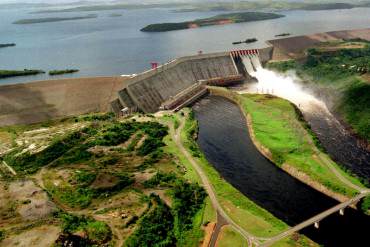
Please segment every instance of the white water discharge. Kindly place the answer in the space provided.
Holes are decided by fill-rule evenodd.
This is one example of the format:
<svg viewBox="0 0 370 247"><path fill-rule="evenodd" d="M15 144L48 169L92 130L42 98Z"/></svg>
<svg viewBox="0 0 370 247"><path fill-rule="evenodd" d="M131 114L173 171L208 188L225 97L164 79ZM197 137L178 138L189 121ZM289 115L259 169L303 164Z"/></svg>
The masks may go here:
<svg viewBox="0 0 370 247"><path fill-rule="evenodd" d="M300 79L296 75L295 73L288 73L288 75L283 75L267 69L263 68L259 60L258 56L242 57L243 61L249 74L257 79L257 83L252 85L246 92L250 93L269 94L277 96L286 99L294 104L309 118L315 117L327 121L330 126L334 126L343 134L345 133L345 129L331 113L324 102L315 97L309 90L303 89ZM254 69L250 70L249 65L252 64L256 68L256 72Z"/></svg>
<svg viewBox="0 0 370 247"><path fill-rule="evenodd" d="M299 78L294 74L287 76L282 75L275 72L263 68L260 64L257 58L258 62L254 58L253 63L257 68L257 70L250 73L251 76L255 77L258 81L248 92L274 95L288 100L297 105L302 111L306 112L310 112L320 110L330 114L325 104L308 91L303 89L299 82ZM258 63L259 67L257 67Z"/></svg>
<svg viewBox="0 0 370 247"><path fill-rule="evenodd" d="M242 55L244 56L241 56L242 61L245 67L247 72L251 75L251 74L255 73L255 71L252 64L250 57L246 55Z"/></svg>

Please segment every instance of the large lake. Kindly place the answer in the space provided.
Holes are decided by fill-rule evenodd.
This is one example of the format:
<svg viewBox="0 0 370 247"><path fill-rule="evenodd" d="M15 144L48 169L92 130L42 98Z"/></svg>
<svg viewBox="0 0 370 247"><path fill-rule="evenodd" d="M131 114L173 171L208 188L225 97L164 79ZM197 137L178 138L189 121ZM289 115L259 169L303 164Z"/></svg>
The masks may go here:
<svg viewBox="0 0 370 247"><path fill-rule="evenodd" d="M81 72L66 77L105 76L137 73L149 68L152 61L156 61L162 63L180 56L196 54L200 49L204 52L214 52L234 49L263 47L266 40L273 39L276 34L287 32L297 35L336 30L366 28L370 27L370 8L356 8L349 10L311 11L295 11L283 12L287 17L279 19L221 26L215 26L198 29L175 31L164 33L145 33L138 31L143 27L151 23L164 22L176 22L212 16L223 12L211 12L175 13L169 9L125 10L103 11L96 12L99 17L94 19L25 25L15 25L11 23L17 20L27 18L78 16L91 14L95 12L38 14L29 14L33 9L0 9L0 43L17 43L16 47L0 49L0 69L41 69L46 71L54 69L79 68ZM5 84L50 79L47 74L35 76L1 79L0 84ZM232 42L252 37L258 38L259 42L253 44L233 46ZM120 13L122 17L109 17L113 13Z"/></svg>

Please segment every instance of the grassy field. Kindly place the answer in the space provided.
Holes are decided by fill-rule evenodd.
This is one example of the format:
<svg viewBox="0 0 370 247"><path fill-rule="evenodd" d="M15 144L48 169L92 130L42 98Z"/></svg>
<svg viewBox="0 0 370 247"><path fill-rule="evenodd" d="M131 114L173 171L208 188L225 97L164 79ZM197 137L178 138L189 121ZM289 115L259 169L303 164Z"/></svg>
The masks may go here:
<svg viewBox="0 0 370 247"><path fill-rule="evenodd" d="M299 120L297 113L293 105L289 102L279 98L266 95L244 95L240 96L241 104L246 112L251 116L254 133L257 140L259 142L271 152L273 162L279 166L287 164L306 174L313 180L318 182L334 192L347 196L353 196L357 192L343 183L333 174L327 166L328 163L335 165L330 159L315 146L314 140L305 127L304 123ZM356 181L358 185L361 182Z"/></svg>
<svg viewBox="0 0 370 247"><path fill-rule="evenodd" d="M233 228L229 226L224 226L222 229L218 238L217 246L220 247L227 247L231 246L236 247L248 247L248 244L246 244L246 241L240 234L233 230Z"/></svg>

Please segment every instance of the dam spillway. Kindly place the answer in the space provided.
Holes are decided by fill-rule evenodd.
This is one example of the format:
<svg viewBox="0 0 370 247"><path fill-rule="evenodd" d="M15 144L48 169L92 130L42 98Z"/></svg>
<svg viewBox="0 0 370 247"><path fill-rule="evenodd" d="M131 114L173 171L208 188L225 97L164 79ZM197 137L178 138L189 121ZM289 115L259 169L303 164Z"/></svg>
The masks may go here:
<svg viewBox="0 0 370 247"><path fill-rule="evenodd" d="M112 102L112 108L117 114L121 113L124 108L127 112L140 111L146 113L152 113L165 108L170 104L175 109L187 102L191 102L183 92L190 91L189 97L193 97L204 90L201 86L196 93L193 89L194 84L207 85L215 85L226 86L237 82L253 80L253 78L243 65L243 57L250 54L252 66L260 66L260 62L266 62L271 59L272 53L272 47L262 49L244 50L206 54L202 54L180 58L140 74L128 80L125 87L118 92L118 99ZM178 106L172 103L178 101ZM176 98L181 96L181 100Z"/></svg>

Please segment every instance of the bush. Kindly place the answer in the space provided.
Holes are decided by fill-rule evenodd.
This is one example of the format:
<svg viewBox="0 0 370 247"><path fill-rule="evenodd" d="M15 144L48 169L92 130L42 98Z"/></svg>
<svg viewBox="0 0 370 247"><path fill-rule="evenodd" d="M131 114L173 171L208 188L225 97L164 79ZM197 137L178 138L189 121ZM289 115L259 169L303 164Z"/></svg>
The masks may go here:
<svg viewBox="0 0 370 247"><path fill-rule="evenodd" d="M84 216L79 216L61 212L58 215L62 222L62 229L64 233L71 234L78 231L84 231L87 235L87 239L90 244L100 244L108 242L111 238L112 234L111 230L108 225L102 222L97 221L92 218Z"/></svg>
<svg viewBox="0 0 370 247"><path fill-rule="evenodd" d="M370 196L365 197L362 201L361 206L362 211L367 214L370 209Z"/></svg>
<svg viewBox="0 0 370 247"><path fill-rule="evenodd" d="M85 187L89 186L96 178L96 174L92 173L89 172L84 170L79 170L81 171L76 171L74 175L74 180L77 182L78 186Z"/></svg>
<svg viewBox="0 0 370 247"><path fill-rule="evenodd" d="M94 243L102 243L106 242L110 239L112 234L111 231L111 230L105 223L97 221L88 221L86 225L85 230L87 234L89 240Z"/></svg>
<svg viewBox="0 0 370 247"><path fill-rule="evenodd" d="M159 172L150 179L144 182L144 187L148 188L152 188L159 185L162 186L168 186L172 185L174 181L176 181L177 178L175 173L171 172L172 173L165 173Z"/></svg>
<svg viewBox="0 0 370 247"><path fill-rule="evenodd" d="M137 151L138 155L143 156L145 156L157 150L161 147L165 146L165 145L161 138L147 137L149 138L146 138L142 145L141 145Z"/></svg>
<svg viewBox="0 0 370 247"><path fill-rule="evenodd" d="M152 205L153 209L148 212L139 222L139 225L137 229L126 241L124 246L129 247L140 247L159 246L163 247L170 246L175 246L175 238L173 232L173 217L170 208L157 196L151 194Z"/></svg>
<svg viewBox="0 0 370 247"><path fill-rule="evenodd" d="M0 242L5 239L5 232L2 230L0 230Z"/></svg>
<svg viewBox="0 0 370 247"><path fill-rule="evenodd" d="M47 165L64 154L75 146L79 144L85 140L89 136L85 133L90 130L87 128L68 135L64 138L58 139L51 143L52 144L42 151L38 153L33 154L27 153L21 155L15 156L20 150L16 150L8 154L3 159L17 171L17 172L25 174L32 174L38 171L38 169L42 167Z"/></svg>
<svg viewBox="0 0 370 247"><path fill-rule="evenodd" d="M175 234L177 238L181 238L182 233L192 228L193 219L197 212L203 207L205 198L206 198L207 194L204 189L197 184L193 184L178 180L175 185L172 191L173 200L172 209L173 214L175 219Z"/></svg>

